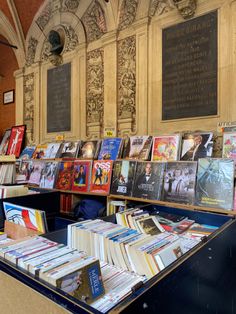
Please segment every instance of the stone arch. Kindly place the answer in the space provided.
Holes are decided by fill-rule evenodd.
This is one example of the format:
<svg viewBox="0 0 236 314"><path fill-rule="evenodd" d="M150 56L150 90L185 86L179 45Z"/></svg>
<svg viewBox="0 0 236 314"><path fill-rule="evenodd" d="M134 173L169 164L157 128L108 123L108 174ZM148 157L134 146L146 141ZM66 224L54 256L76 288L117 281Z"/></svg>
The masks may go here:
<svg viewBox="0 0 236 314"><path fill-rule="evenodd" d="M25 62L25 53L20 41L17 35L8 19L6 17L0 9L0 34L4 36L10 44L15 45L19 48L17 49L13 49L19 68L23 67Z"/></svg>

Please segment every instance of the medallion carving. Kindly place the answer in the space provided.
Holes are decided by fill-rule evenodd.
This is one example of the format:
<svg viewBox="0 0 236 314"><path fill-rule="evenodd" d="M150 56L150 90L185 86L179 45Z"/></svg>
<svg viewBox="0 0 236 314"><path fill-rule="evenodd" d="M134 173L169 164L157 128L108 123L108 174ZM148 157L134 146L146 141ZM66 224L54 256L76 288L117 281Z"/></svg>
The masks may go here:
<svg viewBox="0 0 236 314"><path fill-rule="evenodd" d="M131 119L132 124L131 131L135 128L136 118L136 57L136 40L135 36L132 36L118 42L118 120L125 119Z"/></svg>
<svg viewBox="0 0 236 314"><path fill-rule="evenodd" d="M136 15L137 10L138 0L123 0L120 11L119 22L118 30L122 30L126 28L134 22Z"/></svg>
<svg viewBox="0 0 236 314"><path fill-rule="evenodd" d="M101 125L103 120L104 106L103 107L104 101L104 67L103 54L103 50L99 49L92 51L87 54L87 109L86 107L87 115L87 123L95 123Z"/></svg>
<svg viewBox="0 0 236 314"><path fill-rule="evenodd" d="M82 16L82 21L84 25L86 31L87 39L88 42L91 42L100 38L101 36L107 32L105 17L103 10L100 5L96 0L94 4L94 5L88 8L83 17Z"/></svg>
<svg viewBox="0 0 236 314"><path fill-rule="evenodd" d="M62 10L64 11L68 11L75 12L77 9L79 5L80 1L78 0L64 0L62 6Z"/></svg>
<svg viewBox="0 0 236 314"><path fill-rule="evenodd" d="M43 11L36 21L36 23L41 30L43 31L45 27L49 21L52 15L52 11L51 6L49 3L44 9Z"/></svg>
<svg viewBox="0 0 236 314"><path fill-rule="evenodd" d="M193 17L195 13L197 6L197 0L173 0L173 2L184 19L187 19Z"/></svg>
<svg viewBox="0 0 236 314"><path fill-rule="evenodd" d="M27 128L26 134L27 144L28 145L32 144L34 141L34 74L32 73L27 75L24 78L24 124L26 124Z"/></svg>
<svg viewBox="0 0 236 314"><path fill-rule="evenodd" d="M30 37L29 42L27 54L26 61L26 66L29 66L34 63L34 60L37 46L38 42L38 40L32 37Z"/></svg>
<svg viewBox="0 0 236 314"><path fill-rule="evenodd" d="M150 1L149 10L149 16L152 17L156 14L159 15L161 15L172 10L173 10L174 6L172 0L152 0Z"/></svg>

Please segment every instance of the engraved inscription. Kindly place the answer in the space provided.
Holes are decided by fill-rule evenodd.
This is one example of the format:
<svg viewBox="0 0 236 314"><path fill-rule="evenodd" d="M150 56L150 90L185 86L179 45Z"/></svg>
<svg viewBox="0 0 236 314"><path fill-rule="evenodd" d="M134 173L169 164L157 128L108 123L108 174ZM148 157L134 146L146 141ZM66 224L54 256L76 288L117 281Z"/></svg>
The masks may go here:
<svg viewBox="0 0 236 314"><path fill-rule="evenodd" d="M162 74L163 80L162 103L163 103L162 118L164 120L214 115L217 115L217 12L211 12L211 13L171 27L163 30Z"/></svg>
<svg viewBox="0 0 236 314"><path fill-rule="evenodd" d="M71 63L68 63L61 66L48 70L47 77L47 133L56 132L71 131Z"/></svg>

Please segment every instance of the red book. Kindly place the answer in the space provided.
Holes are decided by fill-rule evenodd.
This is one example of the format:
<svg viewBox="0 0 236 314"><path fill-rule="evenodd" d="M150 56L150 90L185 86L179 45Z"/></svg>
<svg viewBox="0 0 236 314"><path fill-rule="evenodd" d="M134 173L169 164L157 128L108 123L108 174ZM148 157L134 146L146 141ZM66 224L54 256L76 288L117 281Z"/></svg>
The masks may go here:
<svg viewBox="0 0 236 314"><path fill-rule="evenodd" d="M90 192L105 194L108 194L110 190L111 179L112 171L112 160L101 160L97 161L94 161L92 171L92 173L90 185Z"/></svg>
<svg viewBox="0 0 236 314"><path fill-rule="evenodd" d="M74 163L73 177L72 182L72 191L87 192L89 188L90 175L91 171L92 163L93 162L89 161L76 160Z"/></svg>
<svg viewBox="0 0 236 314"><path fill-rule="evenodd" d="M71 161L63 161L61 162L60 162L58 167L58 171L55 188L57 189L64 190L70 190L71 188L71 184L73 173L73 162Z"/></svg>

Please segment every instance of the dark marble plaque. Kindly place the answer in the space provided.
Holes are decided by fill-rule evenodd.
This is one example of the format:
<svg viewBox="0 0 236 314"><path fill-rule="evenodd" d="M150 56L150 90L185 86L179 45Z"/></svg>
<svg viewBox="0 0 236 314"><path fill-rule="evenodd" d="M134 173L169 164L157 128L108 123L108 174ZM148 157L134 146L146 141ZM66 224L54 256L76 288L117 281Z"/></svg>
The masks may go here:
<svg viewBox="0 0 236 314"><path fill-rule="evenodd" d="M217 10L205 15L174 26L163 29L162 46L162 119L166 120L204 116L217 115Z"/></svg>
<svg viewBox="0 0 236 314"><path fill-rule="evenodd" d="M47 133L58 132L71 131L71 62L63 65L48 70L47 75Z"/></svg>

